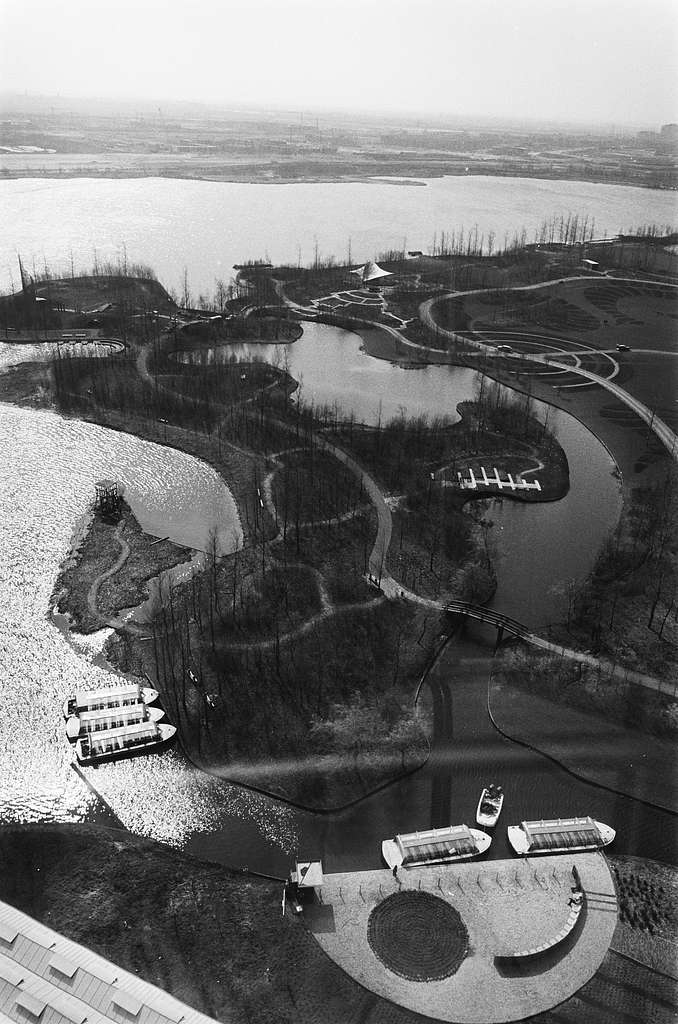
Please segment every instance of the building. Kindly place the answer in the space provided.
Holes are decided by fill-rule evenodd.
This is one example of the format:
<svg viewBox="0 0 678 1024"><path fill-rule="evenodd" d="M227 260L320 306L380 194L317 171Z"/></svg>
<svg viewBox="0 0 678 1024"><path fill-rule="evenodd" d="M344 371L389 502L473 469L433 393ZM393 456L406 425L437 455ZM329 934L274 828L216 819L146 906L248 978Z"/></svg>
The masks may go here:
<svg viewBox="0 0 678 1024"><path fill-rule="evenodd" d="M182 1003L167 993L120 968L109 961L41 924L8 904L0 903L0 1021L20 1024L139 1024L213 1024L212 1019Z"/></svg>

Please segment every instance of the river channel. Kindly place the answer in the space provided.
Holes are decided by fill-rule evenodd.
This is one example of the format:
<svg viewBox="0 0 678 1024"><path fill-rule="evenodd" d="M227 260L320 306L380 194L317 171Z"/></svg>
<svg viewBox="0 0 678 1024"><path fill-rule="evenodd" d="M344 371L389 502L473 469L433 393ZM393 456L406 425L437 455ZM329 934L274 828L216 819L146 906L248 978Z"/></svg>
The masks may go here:
<svg viewBox="0 0 678 1024"><path fill-rule="evenodd" d="M528 505L508 500L486 502L485 519L491 523L491 543L498 566L499 584L492 606L535 627L560 619L567 607L565 594L569 581L582 579L590 570L593 559L621 512L621 492L614 461L604 446L574 417L533 400L534 415L548 422L567 454L571 476L569 493L559 502ZM246 361L255 358L283 367L299 382L302 401L340 410L346 418L352 414L356 421L373 425L400 416L446 416L453 422L459 419L457 404L473 397L478 373L471 369L447 365L427 365L409 369L367 354L358 334L316 323L304 323L304 333L298 341L284 345L262 344L236 344L195 351L177 351L177 360L205 365L237 358Z"/></svg>
<svg viewBox="0 0 678 1024"><path fill-rule="evenodd" d="M512 821L527 817L590 813L618 829L617 850L671 861L675 850L675 818L574 779L542 756L503 739L490 725L485 704L493 638L479 634L450 644L434 673L433 685L447 711L451 728L421 771L341 813L314 816L195 771L176 752L89 769L85 775L127 828L225 863L283 875L292 852L322 856L328 870L378 867L381 839L401 831L472 819L478 794L487 780L501 781L507 791L507 809ZM84 513L93 478L113 474L129 484L141 520L149 531L196 540L196 530L230 509L221 524L225 538L237 543L237 524L226 493L207 466L186 456L99 427L0 405L0 425L4 450L1 558L6 589L1 649L5 676L14 683L4 702L0 773L0 820L102 820L102 807L70 769L59 713L60 700L77 685L106 679L96 662L103 634L77 649L44 617L53 583L74 525ZM620 488L609 453L585 428L564 412L549 417L570 462L571 489L561 502L526 507L506 500L486 507L497 549L500 582L494 606L536 626L560 615L563 587L586 573L621 507ZM420 412L425 398L428 413L453 415L457 402L473 396L474 372L445 366L407 370L366 356L356 335L313 323L300 341L285 347L287 366L302 379L307 400L336 405L371 423L405 411ZM509 855L501 828L491 850L491 858ZM333 385L327 389L325 369L331 352ZM629 766L619 763L620 789ZM275 355L257 345L261 357Z"/></svg>

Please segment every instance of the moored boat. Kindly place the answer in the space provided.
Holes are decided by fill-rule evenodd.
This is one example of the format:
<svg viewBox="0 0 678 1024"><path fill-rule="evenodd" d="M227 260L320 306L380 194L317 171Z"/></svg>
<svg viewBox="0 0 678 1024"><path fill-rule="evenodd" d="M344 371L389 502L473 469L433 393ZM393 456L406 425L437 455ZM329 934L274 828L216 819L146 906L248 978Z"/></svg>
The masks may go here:
<svg viewBox="0 0 678 1024"><path fill-rule="evenodd" d="M575 817L577 818L530 821L524 821L517 825L509 826L507 830L509 843L515 852L520 855L582 851L600 849L612 842L616 834L614 829L589 817Z"/></svg>
<svg viewBox="0 0 678 1024"><path fill-rule="evenodd" d="M482 831L463 824L398 835L394 839L382 841L382 856L391 869L395 868L457 861L476 857L486 852L491 843L491 837Z"/></svg>
<svg viewBox="0 0 678 1024"><path fill-rule="evenodd" d="M106 731L140 722L160 722L164 717L164 711L156 707L151 707L144 703L137 703L132 705L127 705L82 712L78 715L73 715L68 718L66 726L66 733L69 740L74 743L81 735Z"/></svg>
<svg viewBox="0 0 678 1024"><path fill-rule="evenodd" d="M63 709L64 718L67 719L73 715L78 715L82 712L86 712L110 708L131 706L140 703L149 704L154 702L158 696L158 691L150 687L143 687L137 684L130 684L120 687L103 688L89 691L83 690L77 691L75 695L64 702Z"/></svg>
<svg viewBox="0 0 678 1024"><path fill-rule="evenodd" d="M167 724L148 721L135 723L130 725L102 732L88 733L76 741L75 750L78 763L88 765L143 754L156 752L170 742L176 732L176 727Z"/></svg>
<svg viewBox="0 0 678 1024"><path fill-rule="evenodd" d="M502 787L491 784L491 785L483 789L477 806L476 815L477 824L484 827L494 827L496 824L502 809L504 798Z"/></svg>

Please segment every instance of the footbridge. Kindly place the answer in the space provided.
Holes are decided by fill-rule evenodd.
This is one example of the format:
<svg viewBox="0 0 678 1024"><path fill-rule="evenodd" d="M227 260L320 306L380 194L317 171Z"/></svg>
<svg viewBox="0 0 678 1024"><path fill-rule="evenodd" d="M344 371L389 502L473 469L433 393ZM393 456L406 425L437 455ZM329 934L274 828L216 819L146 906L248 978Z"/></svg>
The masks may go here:
<svg viewBox="0 0 678 1024"><path fill-rule="evenodd" d="M451 600L446 603L445 610L451 613L478 620L493 626L497 629L497 646L501 643L505 633L529 642L534 642L536 638L532 630L524 624L508 616L485 607L458 600Z"/></svg>
<svg viewBox="0 0 678 1024"><path fill-rule="evenodd" d="M485 607L458 600L449 600L444 606L445 611L489 624L497 630L497 647L502 643L505 633L553 655L593 667L620 680L658 692L676 696L678 692L678 684L674 681L668 681L619 665L616 660L611 661L607 658L594 655L587 651L579 651L548 640L536 634L526 625L508 616Z"/></svg>

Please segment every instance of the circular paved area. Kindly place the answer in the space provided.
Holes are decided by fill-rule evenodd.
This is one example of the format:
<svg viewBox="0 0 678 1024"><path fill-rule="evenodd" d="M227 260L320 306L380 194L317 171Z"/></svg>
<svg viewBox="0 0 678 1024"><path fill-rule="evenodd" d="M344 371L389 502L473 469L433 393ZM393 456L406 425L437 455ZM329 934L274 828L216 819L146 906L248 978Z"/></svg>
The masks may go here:
<svg viewBox="0 0 678 1024"><path fill-rule="evenodd" d="M374 953L393 972L411 981L429 981L443 979L455 973L466 955L468 948L468 933L458 912L449 903L427 892L415 890L393 893L371 910L368 922L368 941Z"/></svg>
<svg viewBox="0 0 678 1024"><path fill-rule="evenodd" d="M395 1003L435 1020L467 1024L495 1024L521 1020L554 1007L574 994L595 974L607 951L617 922L617 902L613 880L601 852L498 861L476 861L401 870L397 879L387 870L325 875L321 903L305 907L303 921L329 956L365 988ZM425 905L413 903L397 928L385 918L379 929L386 938L379 949L368 938L375 909L392 905L397 908L405 894L413 901L429 895L425 910L442 902L459 915L468 934L468 949L452 973L439 973L430 920L423 938L417 909ZM565 941L538 957L515 963L506 954L535 948L557 936L568 920L575 866L585 893L585 905L576 926ZM408 977L399 962L385 958L399 954L409 947ZM413 974L426 967L428 980L414 980ZM442 934L443 915L437 929Z"/></svg>

